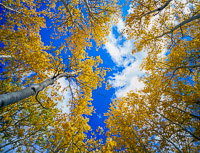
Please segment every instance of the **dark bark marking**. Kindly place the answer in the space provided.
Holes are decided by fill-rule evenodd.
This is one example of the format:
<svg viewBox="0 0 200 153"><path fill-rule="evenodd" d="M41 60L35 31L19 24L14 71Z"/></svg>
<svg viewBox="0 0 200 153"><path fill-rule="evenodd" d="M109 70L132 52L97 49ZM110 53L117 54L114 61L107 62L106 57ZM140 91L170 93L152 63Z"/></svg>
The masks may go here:
<svg viewBox="0 0 200 153"><path fill-rule="evenodd" d="M31 87L31 88L36 94L36 90L35 87Z"/></svg>
<svg viewBox="0 0 200 153"><path fill-rule="evenodd" d="M2 108L4 105L4 101L2 101L1 106Z"/></svg>

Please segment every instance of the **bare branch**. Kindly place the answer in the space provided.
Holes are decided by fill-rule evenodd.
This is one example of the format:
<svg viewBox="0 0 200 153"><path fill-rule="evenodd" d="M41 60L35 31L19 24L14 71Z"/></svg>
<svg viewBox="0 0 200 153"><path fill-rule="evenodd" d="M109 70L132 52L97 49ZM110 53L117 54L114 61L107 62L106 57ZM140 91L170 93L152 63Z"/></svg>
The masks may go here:
<svg viewBox="0 0 200 153"><path fill-rule="evenodd" d="M8 58L12 58L12 56L8 55L0 55L0 58L6 58L4 59Z"/></svg>

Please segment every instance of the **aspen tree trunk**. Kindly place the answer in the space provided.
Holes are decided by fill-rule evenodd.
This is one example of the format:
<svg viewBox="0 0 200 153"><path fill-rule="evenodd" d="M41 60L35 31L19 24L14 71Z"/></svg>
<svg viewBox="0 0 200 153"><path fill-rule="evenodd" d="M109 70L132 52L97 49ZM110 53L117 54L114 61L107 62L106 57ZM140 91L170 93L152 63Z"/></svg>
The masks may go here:
<svg viewBox="0 0 200 153"><path fill-rule="evenodd" d="M56 82L55 81L62 77L70 77L74 76L75 72L67 73L69 72L65 72L61 74L60 74L53 78L50 78L46 80L41 83L36 84L21 90L13 92L0 95L0 108L1 108L8 105L12 104L29 97L32 96L36 95L39 91L41 91L47 87L47 86L52 85Z"/></svg>

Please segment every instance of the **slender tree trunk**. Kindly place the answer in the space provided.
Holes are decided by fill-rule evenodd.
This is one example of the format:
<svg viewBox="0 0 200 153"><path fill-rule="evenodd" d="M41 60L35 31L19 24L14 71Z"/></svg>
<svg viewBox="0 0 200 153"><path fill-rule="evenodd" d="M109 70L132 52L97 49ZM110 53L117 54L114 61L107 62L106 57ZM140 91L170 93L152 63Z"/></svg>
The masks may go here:
<svg viewBox="0 0 200 153"><path fill-rule="evenodd" d="M145 153L149 153L148 152L144 144L139 136L137 136L137 135L134 131L133 127L131 125L131 129L133 133L138 140Z"/></svg>
<svg viewBox="0 0 200 153"><path fill-rule="evenodd" d="M0 95L0 108L1 108L8 105L13 104L19 101L29 97L35 95L40 91L41 91L47 87L47 86L52 85L56 82L55 81L62 77L70 77L74 76L75 72L70 73L66 72L65 72L61 74L60 74L53 78L50 78L46 80L41 83L36 84L21 90L13 92Z"/></svg>

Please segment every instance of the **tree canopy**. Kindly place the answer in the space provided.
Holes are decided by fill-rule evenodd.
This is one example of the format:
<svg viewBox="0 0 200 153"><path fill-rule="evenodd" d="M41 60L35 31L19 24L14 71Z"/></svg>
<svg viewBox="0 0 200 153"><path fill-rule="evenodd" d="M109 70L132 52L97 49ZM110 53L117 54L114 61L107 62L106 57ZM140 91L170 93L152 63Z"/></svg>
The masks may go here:
<svg viewBox="0 0 200 153"><path fill-rule="evenodd" d="M129 92L127 95L120 99L114 100L107 114L108 118L106 122L109 130L113 150L123 150L126 152L199 152L200 133L199 128L199 100L200 95L199 72L200 68L199 61L200 39L199 35L200 30L199 21L200 16L199 7L199 1L176 1L168 0L158 1L144 0L140 1L134 0L131 5L132 12L126 17L126 27L123 32L129 36L129 40L135 38L133 54L142 50L147 52L147 56L140 67L146 71L146 75L141 80L145 86L142 90Z"/></svg>
<svg viewBox="0 0 200 153"><path fill-rule="evenodd" d="M134 39L133 55L142 51L147 52L147 56L140 67L147 73L139 79L144 83L144 89L131 91L122 97L113 100L107 113L105 122L107 127L103 130L100 126L96 133L106 135L106 141L89 136L88 133L91 129L88 116L95 110L92 105L92 92L106 82L105 75L111 69L101 67L102 60L100 56L94 57L88 55L87 51L95 44L97 50L106 42L112 25L117 23L117 18L121 17L120 8L116 0L9 0L0 2L1 9L0 38L1 42L0 55L1 70L0 89L0 152L7 152L11 151L20 152L106 152L172 152L191 153L199 151L200 142L200 81L199 77L200 69L200 5L199 0L130 0L130 13L126 16L125 25L122 34L126 35L128 39ZM69 112L64 112L58 107L58 103L65 101L65 94L69 94L68 104ZM67 85L64 89L58 79L64 79ZM49 31L44 38L41 34L43 30ZM12 102L5 103L10 95ZM50 38L50 42L44 42L46 37Z"/></svg>
<svg viewBox="0 0 200 153"><path fill-rule="evenodd" d="M92 91L103 83L105 74L107 70L98 66L103 61L98 57L89 57L85 50L91 47L94 40L99 47L105 41L105 37L109 32L109 28L111 24L111 18L114 13L117 13L117 6L115 1L89 1L83 0L67 1L63 0L59 1L50 0L46 1L35 0L15 1L4 1L0 3L3 10L1 17L1 27L0 32L1 42L3 46L1 49L1 65L3 68L1 75L1 93L6 97L14 91L36 90L32 95L35 95L8 106L1 108L1 124L0 128L1 132L1 151L6 152L13 150L20 152L25 151L27 152L36 151L44 152L47 148L50 152L58 152L62 150L66 150L66 152L92 150L98 143L94 140L86 139L86 134L90 127L86 116L91 114L94 111L91 102ZM67 105L70 109L70 113L64 113L56 107L57 103L64 100L64 94L69 90L71 97ZM51 41L48 45L44 45L40 32L45 28L49 30ZM66 88L62 89L60 84L56 82L60 77L64 77L68 84ZM37 91L36 86L44 86ZM53 44L59 41L59 46ZM3 107L5 102L0 103ZM48 82L48 86L43 85ZM15 95L19 96L19 92Z"/></svg>

